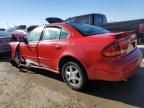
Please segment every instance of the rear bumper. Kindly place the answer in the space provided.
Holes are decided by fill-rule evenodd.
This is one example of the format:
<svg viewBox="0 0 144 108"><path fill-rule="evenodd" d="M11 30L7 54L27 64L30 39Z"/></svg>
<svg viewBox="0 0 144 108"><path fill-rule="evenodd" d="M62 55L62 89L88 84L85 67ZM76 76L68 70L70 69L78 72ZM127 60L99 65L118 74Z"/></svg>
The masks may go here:
<svg viewBox="0 0 144 108"><path fill-rule="evenodd" d="M91 80L98 80L115 81L119 81L124 80L130 77L136 73L136 71L139 67L142 60L143 56L140 50L138 49L136 49L136 50L132 52L132 53L125 57L117 59L109 60L108 59L103 61L99 63L100 67L101 68L96 68L99 66L95 66L91 72L89 72L88 78Z"/></svg>

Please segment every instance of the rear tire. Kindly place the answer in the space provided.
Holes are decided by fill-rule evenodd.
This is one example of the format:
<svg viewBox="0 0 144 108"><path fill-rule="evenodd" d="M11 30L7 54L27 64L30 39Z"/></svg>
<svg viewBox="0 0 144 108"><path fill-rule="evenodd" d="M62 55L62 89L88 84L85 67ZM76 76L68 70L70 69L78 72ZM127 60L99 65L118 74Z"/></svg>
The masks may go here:
<svg viewBox="0 0 144 108"><path fill-rule="evenodd" d="M62 76L65 83L71 88L75 90L80 90L84 89L85 85L86 85L87 79L84 68L78 63L73 61L67 61L69 62L65 62L62 66Z"/></svg>

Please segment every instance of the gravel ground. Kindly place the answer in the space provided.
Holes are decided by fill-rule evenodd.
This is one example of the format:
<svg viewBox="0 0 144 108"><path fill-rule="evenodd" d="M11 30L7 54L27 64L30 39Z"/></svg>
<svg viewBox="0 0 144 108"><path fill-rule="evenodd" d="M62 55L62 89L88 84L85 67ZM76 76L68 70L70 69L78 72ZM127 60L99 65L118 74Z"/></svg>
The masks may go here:
<svg viewBox="0 0 144 108"><path fill-rule="evenodd" d="M115 83L100 81L90 81L88 87L85 91L81 92L79 92L72 90L62 81L61 77L55 74L42 70L38 70L34 69L30 71L24 69L20 70L16 68L11 66L7 58L0 58L0 108L107 108L105 107L112 108L125 108L144 107L144 88L143 84L144 80L144 63L141 64L141 68L140 68L135 76L131 78L126 82L119 82ZM139 46L142 51L143 47Z"/></svg>

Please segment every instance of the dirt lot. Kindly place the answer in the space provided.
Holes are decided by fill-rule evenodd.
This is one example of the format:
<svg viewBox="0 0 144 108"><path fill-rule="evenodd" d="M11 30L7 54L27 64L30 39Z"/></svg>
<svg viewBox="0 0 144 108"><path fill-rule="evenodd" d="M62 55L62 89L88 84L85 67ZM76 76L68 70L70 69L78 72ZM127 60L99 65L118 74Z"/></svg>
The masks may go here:
<svg viewBox="0 0 144 108"><path fill-rule="evenodd" d="M144 107L144 84L143 86L144 78L144 64L142 64L140 69L137 72L137 74L126 82L113 83L100 81L90 81L88 86L86 90L83 92L79 92L71 90L70 88L65 85L60 76L48 72L43 70L39 70L33 69L32 71L24 70L26 69L20 70L11 66L9 62L8 63L8 58L2 58L1 56L0 61L0 108L107 108L105 107L112 108L123 108ZM139 46L143 51L144 47L143 46Z"/></svg>

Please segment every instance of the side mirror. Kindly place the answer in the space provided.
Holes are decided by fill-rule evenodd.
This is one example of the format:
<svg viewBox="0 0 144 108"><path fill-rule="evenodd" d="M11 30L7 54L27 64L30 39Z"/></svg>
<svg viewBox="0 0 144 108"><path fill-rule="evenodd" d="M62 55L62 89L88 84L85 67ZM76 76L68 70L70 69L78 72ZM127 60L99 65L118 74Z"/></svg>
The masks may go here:
<svg viewBox="0 0 144 108"><path fill-rule="evenodd" d="M144 33L144 23L142 24L140 24L139 27L139 33Z"/></svg>
<svg viewBox="0 0 144 108"><path fill-rule="evenodd" d="M15 40L19 41L23 38L27 36L27 33L25 31L21 30L17 30L13 32L12 35L14 39L15 37Z"/></svg>
<svg viewBox="0 0 144 108"><path fill-rule="evenodd" d="M28 41L26 37L24 37L23 40L24 43L28 44Z"/></svg>

